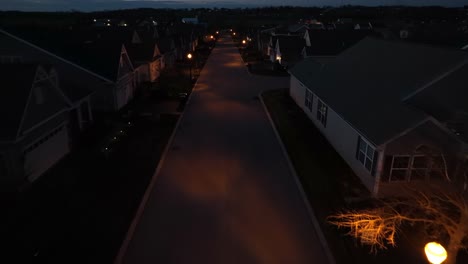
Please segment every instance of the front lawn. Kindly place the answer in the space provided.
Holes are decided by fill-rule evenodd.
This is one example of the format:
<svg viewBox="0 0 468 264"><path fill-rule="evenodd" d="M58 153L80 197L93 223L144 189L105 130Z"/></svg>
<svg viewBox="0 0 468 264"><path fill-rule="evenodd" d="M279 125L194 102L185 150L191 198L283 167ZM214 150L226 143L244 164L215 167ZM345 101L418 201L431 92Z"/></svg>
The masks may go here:
<svg viewBox="0 0 468 264"><path fill-rule="evenodd" d="M44 175L33 185L31 190L14 200L4 207L1 223L2 229L2 253L0 262L5 263L111 263L119 248L142 197L160 159L162 153L174 128L179 115L162 115L158 120L142 117L133 119L133 126L127 130L127 135L121 137L114 150L109 155L105 155L94 145L85 146L73 152Z"/></svg>

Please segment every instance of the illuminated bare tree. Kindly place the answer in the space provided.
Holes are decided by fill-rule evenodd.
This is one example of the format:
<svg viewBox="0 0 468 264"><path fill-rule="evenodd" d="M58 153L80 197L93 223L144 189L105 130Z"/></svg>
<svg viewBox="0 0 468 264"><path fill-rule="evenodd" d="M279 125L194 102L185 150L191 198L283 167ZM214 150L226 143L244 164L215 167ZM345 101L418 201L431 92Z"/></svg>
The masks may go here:
<svg viewBox="0 0 468 264"><path fill-rule="evenodd" d="M375 252L379 249L386 249L388 245L395 246L396 242L395 238L399 231L402 223L421 223L430 232L438 231L437 237L444 242L448 253L448 257L445 263L450 264L455 264L457 255L461 248L466 250L468 238L468 201L466 195L462 192L449 192L440 188L432 188L431 191L417 191L413 190L409 191L410 198L382 201L376 207L359 211L344 211L331 216L328 219L330 223L340 228L349 228L348 235L352 236L360 240L361 244L370 245L371 252Z"/></svg>

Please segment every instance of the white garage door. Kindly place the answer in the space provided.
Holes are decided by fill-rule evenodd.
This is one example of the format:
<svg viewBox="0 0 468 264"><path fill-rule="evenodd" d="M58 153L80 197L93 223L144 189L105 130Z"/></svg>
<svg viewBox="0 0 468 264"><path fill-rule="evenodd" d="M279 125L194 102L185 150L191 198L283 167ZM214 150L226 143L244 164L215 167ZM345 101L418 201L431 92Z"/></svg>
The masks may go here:
<svg viewBox="0 0 468 264"><path fill-rule="evenodd" d="M69 152L69 142L68 133L66 127L62 126L46 136L27 149L25 153L25 172L28 177L28 181L32 182L35 180L48 169Z"/></svg>

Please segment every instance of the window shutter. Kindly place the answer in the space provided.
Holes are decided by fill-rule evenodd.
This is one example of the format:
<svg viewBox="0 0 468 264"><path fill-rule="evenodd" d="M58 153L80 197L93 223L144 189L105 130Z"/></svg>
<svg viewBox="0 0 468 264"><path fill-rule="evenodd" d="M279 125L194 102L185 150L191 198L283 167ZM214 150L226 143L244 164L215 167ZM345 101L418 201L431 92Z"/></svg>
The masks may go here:
<svg viewBox="0 0 468 264"><path fill-rule="evenodd" d="M379 153L377 150L374 150L374 155L372 163L372 168L371 175L374 176L375 176L377 168L377 165Z"/></svg>
<svg viewBox="0 0 468 264"><path fill-rule="evenodd" d="M358 159L359 152L360 146L361 137L362 136L358 135L356 147L356 154L355 156L358 161Z"/></svg>

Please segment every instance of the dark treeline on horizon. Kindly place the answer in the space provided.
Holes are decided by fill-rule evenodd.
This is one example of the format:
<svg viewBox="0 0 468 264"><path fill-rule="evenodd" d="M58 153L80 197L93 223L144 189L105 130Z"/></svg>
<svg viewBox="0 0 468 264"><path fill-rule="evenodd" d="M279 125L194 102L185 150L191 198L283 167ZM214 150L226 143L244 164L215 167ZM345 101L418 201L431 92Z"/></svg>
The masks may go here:
<svg viewBox="0 0 468 264"><path fill-rule="evenodd" d="M381 6L377 7L355 6L346 5L341 7L311 7L277 6L254 8L189 8L173 9L169 8L159 9L148 8L109 10L90 12L81 12L72 10L67 12L35 12L13 11L0 11L0 26L17 25L35 23L44 25L57 23L57 25L82 23L87 20L97 18L136 19L144 17L153 17L161 21L169 22L174 21L181 17L185 17L198 16L200 20L210 23L221 18L228 19L235 19L238 15L262 18L266 17L286 19L310 18L323 19L332 19L343 17L361 19L409 19L428 20L432 19L451 20L456 20L467 14L468 6L464 8L453 8L437 6L416 7L412 6Z"/></svg>

